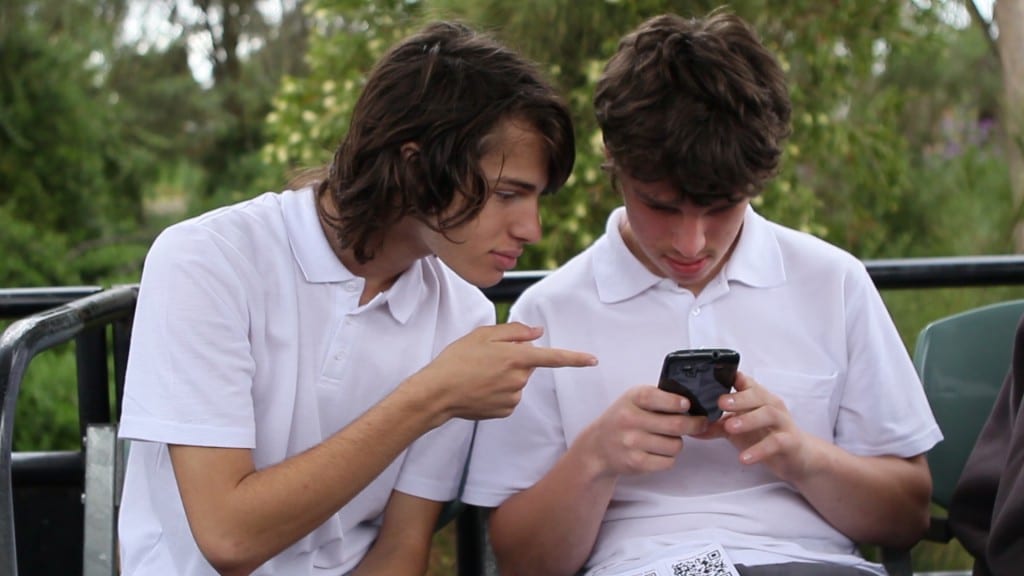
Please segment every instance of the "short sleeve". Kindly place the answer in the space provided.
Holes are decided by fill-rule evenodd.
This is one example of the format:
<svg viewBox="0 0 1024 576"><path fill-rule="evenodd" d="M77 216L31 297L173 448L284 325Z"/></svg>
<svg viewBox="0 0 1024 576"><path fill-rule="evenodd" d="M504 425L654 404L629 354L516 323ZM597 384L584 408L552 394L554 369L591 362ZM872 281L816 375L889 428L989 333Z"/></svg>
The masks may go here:
<svg viewBox="0 0 1024 576"><path fill-rule="evenodd" d="M481 421L478 426L462 500L470 504L495 508L513 494L528 488L541 479L555 464L567 449L554 382L552 368L538 368L533 373L513 414L506 418ZM510 311L510 321L518 321L530 325L544 325L543 315L529 303L529 299L524 295ZM550 346L547 334L534 342L539 346Z"/></svg>
<svg viewBox="0 0 1024 576"><path fill-rule="evenodd" d="M251 392L254 365L248 333L251 297L244 288L248 285L246 263L230 250L224 241L202 227L192 224L182 224L168 229L154 242L145 263L135 317L119 432L124 438L190 445L247 448L255 446L254 411Z"/></svg>
<svg viewBox="0 0 1024 576"><path fill-rule="evenodd" d="M881 297L863 267L849 274L846 281L848 371L842 396L836 430L836 444L855 454L869 456L892 455L908 458L925 452L941 440L942 436L933 416L918 375Z"/></svg>
<svg viewBox="0 0 1024 576"><path fill-rule="evenodd" d="M462 419L454 419L418 438L409 448L403 463L395 488L400 492L435 501L450 501L457 498L462 485L474 429L474 422ZM439 333L434 352L434 358L448 345L478 327L495 324L495 313L494 305L480 293L478 289L459 282L453 285L453 298L458 304L450 308L443 306L441 313L449 315L451 329L444 334Z"/></svg>

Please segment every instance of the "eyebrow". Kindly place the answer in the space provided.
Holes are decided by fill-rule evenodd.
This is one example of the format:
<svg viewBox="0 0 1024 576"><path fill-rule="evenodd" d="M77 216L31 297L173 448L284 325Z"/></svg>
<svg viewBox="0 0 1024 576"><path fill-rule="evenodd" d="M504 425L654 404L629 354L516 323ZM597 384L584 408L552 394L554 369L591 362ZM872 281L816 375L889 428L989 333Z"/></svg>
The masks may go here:
<svg viewBox="0 0 1024 576"><path fill-rule="evenodd" d="M634 194L639 197L642 201L652 206L676 208L683 204L688 200L696 205L704 207L709 207L718 205L729 206L735 205L743 201L744 195L718 196L708 196L692 195L688 194L681 197L675 196L672 199L666 200L658 198L638 189L634 188Z"/></svg>
<svg viewBox="0 0 1024 576"><path fill-rule="evenodd" d="M652 205L670 207L676 207L683 204L684 200L676 196L668 200L665 200L649 194L634 187L633 193L640 198L645 203Z"/></svg>
<svg viewBox="0 0 1024 576"><path fill-rule="evenodd" d="M510 185L530 192L537 191L538 187L533 183L515 178L510 178L502 176L494 180L494 185Z"/></svg>

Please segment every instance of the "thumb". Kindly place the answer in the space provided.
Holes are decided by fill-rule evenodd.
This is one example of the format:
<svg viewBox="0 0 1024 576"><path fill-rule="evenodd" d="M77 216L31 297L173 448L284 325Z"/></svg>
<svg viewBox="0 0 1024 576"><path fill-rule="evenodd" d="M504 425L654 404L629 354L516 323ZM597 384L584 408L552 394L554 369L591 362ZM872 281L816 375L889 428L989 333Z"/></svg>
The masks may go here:
<svg viewBox="0 0 1024 576"><path fill-rule="evenodd" d="M738 371L734 382L734 387L737 392L749 389L757 383L751 378L747 376L740 371Z"/></svg>

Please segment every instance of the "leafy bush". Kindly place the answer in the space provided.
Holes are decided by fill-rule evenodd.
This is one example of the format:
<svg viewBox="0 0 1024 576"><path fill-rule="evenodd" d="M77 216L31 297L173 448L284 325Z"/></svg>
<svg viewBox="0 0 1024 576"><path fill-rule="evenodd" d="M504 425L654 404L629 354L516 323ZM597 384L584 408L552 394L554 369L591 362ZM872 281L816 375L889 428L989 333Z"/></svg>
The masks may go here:
<svg viewBox="0 0 1024 576"><path fill-rule="evenodd" d="M16 409L13 444L16 451L73 450L80 448L75 358L73 347L68 345L59 347L42 353L30 363L21 387Z"/></svg>

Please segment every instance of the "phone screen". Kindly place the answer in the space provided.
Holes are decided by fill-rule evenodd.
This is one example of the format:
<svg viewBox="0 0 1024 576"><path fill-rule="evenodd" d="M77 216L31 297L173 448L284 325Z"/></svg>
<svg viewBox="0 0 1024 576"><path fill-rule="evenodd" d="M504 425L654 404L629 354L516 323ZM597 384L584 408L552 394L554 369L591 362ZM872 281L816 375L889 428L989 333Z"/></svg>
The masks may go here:
<svg viewBox="0 0 1024 576"><path fill-rule="evenodd" d="M719 396L730 391L733 386L739 361L739 353L733 350L723 348L678 350L670 353L665 357L658 388L687 397L692 404L688 414L708 416L709 421L715 421L721 417L722 412L717 403Z"/></svg>

